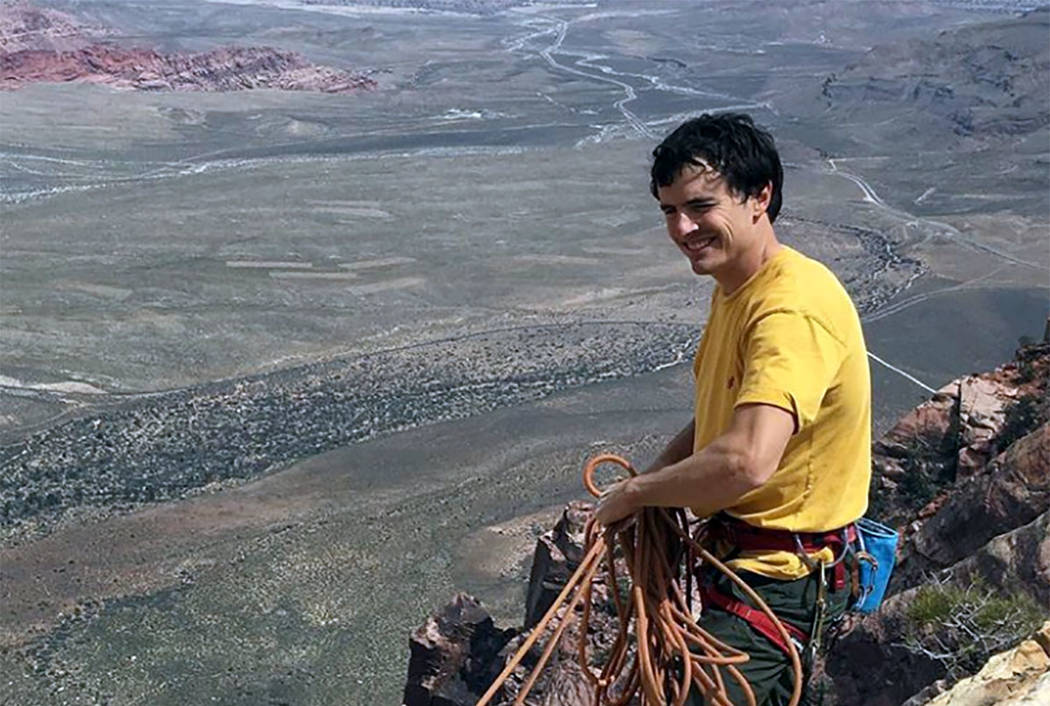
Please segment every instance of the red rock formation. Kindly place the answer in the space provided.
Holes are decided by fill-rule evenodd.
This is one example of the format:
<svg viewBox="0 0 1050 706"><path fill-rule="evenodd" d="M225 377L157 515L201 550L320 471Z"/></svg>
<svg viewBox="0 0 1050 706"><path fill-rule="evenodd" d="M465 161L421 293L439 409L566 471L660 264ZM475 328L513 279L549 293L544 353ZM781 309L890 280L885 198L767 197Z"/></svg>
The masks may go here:
<svg viewBox="0 0 1050 706"><path fill-rule="evenodd" d="M271 48L224 48L204 53L163 55L149 49L124 49L102 44L94 44L76 50L61 52L26 50L0 55L0 88L13 89L29 83L74 81L105 84L120 88L145 90L204 91L223 91L269 88L340 93L376 88L376 83L372 79L336 69L314 66L297 53L277 51Z"/></svg>
<svg viewBox="0 0 1050 706"><path fill-rule="evenodd" d="M91 42L94 38L109 34L105 28L88 25L80 22L70 15L51 9L36 8L25 1L0 5L0 53L12 53L25 50L67 51L81 47Z"/></svg>
<svg viewBox="0 0 1050 706"><path fill-rule="evenodd" d="M912 566L906 562L900 567L903 572L913 573L943 568L971 554L995 536L1029 522L1050 508L1050 422L1011 445L1008 450L996 458L986 472L951 495L938 512L931 516L910 539Z"/></svg>
<svg viewBox="0 0 1050 706"><path fill-rule="evenodd" d="M93 43L88 35L103 33L79 24L70 16L50 10L41 10L26 4L0 6L0 89L12 90L34 82L79 82L104 84L123 89L189 91L226 91L262 88L340 93L374 89L377 83L368 77L343 70L313 65L300 55L267 47L233 47L192 54L161 54L149 48L125 48L110 44Z"/></svg>
<svg viewBox="0 0 1050 706"><path fill-rule="evenodd" d="M873 504L885 520L902 524L911 519L923 520L935 514L944 502L952 484L967 478L979 476L1000 450L999 438L1005 424L1007 411L1019 398L1046 393L1046 380L1050 375L1050 345L1043 344L1018 351L1019 358L991 372L967 376L945 385L929 400L905 415L884 437L873 444L873 470L876 484L873 489ZM930 496L924 498L922 490L930 491ZM938 497L932 497L938 488L942 491Z"/></svg>

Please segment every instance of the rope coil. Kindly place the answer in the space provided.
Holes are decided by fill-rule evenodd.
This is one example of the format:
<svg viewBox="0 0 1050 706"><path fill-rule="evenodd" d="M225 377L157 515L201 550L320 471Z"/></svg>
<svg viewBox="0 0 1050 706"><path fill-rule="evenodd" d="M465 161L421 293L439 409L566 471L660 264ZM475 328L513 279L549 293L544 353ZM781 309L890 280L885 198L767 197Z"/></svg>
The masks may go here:
<svg viewBox="0 0 1050 706"><path fill-rule="evenodd" d="M726 691L726 677L738 683L748 706L756 706L755 694L737 666L749 662L749 655L728 645L699 626L693 617L693 568L699 560L722 572L747 595L757 609L768 615L786 643L795 681L790 706L797 706L801 697L803 678L801 660L784 625L763 600L746 582L702 546L706 524L691 533L684 510L647 507L627 520L603 529L591 516L585 527L585 553L578 567L542 618L475 706L487 706L564 606L562 618L552 630L545 648L516 695L513 706L522 706L575 616L577 607L582 601L576 653L579 664L592 689L595 706L625 706L640 692L642 706L684 705L692 685L703 695L705 705L734 706ZM604 558L606 567L605 582L613 599L619 624L613 646L598 675L590 665L587 637L591 614L594 582ZM615 463L632 476L638 474L627 460L611 453L592 457L583 468L583 485L595 498L602 494L593 478L600 464ZM616 560L618 547L630 582L629 601L620 596ZM684 573L685 587L679 576Z"/></svg>

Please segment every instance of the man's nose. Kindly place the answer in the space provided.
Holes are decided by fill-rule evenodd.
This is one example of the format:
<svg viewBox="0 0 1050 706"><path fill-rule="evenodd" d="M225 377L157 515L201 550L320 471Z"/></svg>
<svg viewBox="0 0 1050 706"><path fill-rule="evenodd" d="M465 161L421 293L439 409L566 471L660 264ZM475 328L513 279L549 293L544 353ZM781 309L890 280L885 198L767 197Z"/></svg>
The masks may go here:
<svg viewBox="0 0 1050 706"><path fill-rule="evenodd" d="M676 240L681 240L694 231L697 227L695 222L684 213L676 213L668 217L667 226L670 236Z"/></svg>

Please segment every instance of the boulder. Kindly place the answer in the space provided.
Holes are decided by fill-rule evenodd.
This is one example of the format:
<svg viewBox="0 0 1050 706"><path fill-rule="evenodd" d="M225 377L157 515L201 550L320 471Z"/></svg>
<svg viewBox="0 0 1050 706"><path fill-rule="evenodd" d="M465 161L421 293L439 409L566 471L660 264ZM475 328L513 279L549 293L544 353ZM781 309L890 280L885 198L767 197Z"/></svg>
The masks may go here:
<svg viewBox="0 0 1050 706"><path fill-rule="evenodd" d="M1007 408L1016 400L1018 393L1016 385L999 378L996 373L982 376L970 376L960 381L958 396L958 425L959 433L956 472L956 477L968 477L978 473L997 452L996 440L1004 425Z"/></svg>
<svg viewBox="0 0 1050 706"><path fill-rule="evenodd" d="M516 633L513 629L501 630L495 627L491 617L474 597L461 593L435 615L430 617L411 637L408 675L403 697L403 706L472 706L500 671L502 664L497 658L498 653Z"/></svg>
<svg viewBox="0 0 1050 706"><path fill-rule="evenodd" d="M574 500L565 509L553 529L544 533L537 541L526 595L524 629L529 630L543 617L580 563L584 554L584 529L593 509L593 504Z"/></svg>

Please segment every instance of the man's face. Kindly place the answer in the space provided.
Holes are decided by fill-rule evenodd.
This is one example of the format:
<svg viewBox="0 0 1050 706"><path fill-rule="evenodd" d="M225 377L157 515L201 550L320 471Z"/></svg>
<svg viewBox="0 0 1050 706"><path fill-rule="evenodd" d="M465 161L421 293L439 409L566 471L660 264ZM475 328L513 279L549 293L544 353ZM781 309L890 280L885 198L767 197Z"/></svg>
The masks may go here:
<svg viewBox="0 0 1050 706"><path fill-rule="evenodd" d="M687 165L669 186L657 188L660 207L665 215L667 230L672 240L689 260L694 272L699 275L716 275L725 269L756 244L758 233L756 214L760 204L755 198L741 199L730 192L724 178L714 169Z"/></svg>

